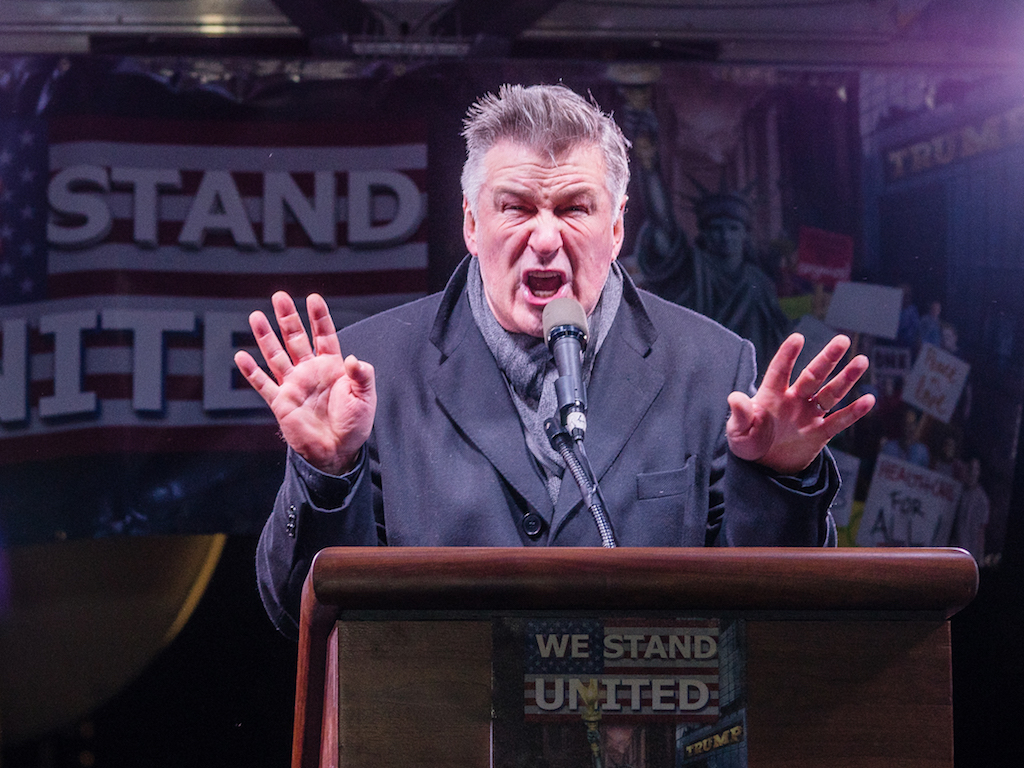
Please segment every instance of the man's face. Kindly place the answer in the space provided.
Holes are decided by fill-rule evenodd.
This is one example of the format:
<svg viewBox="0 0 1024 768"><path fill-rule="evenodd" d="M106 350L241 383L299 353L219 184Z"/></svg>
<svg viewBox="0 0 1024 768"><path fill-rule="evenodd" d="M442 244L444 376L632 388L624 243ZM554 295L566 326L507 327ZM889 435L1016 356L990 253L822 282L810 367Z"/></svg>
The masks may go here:
<svg viewBox="0 0 1024 768"><path fill-rule="evenodd" d="M605 185L605 163L598 147L584 144L554 162L533 150L511 142L498 142L484 157L485 178L479 194L477 215L472 214L468 201L464 200L464 235L469 253L478 258L487 300L497 320L507 331L543 336L542 312L545 305L556 297L570 296L579 301L589 316L600 297L612 261L617 257L623 240L623 203L616 209Z"/></svg>

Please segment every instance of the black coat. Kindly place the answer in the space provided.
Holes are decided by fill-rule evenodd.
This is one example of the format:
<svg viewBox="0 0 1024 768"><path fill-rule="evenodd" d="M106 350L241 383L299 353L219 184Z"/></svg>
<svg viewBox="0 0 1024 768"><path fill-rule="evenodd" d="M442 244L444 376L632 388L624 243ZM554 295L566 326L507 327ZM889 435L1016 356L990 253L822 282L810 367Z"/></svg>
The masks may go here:
<svg viewBox="0 0 1024 768"><path fill-rule="evenodd" d="M465 290L467 259L454 274L445 291L354 324L339 333L342 351L374 364L378 399L374 428L357 481L322 476L290 452L284 483L258 545L257 564L261 593L271 619L281 630L294 635L302 583L317 550L336 545L466 546L601 546L598 530L568 472L554 506L524 437L522 426L504 380L472 316ZM620 546L703 546L714 545L821 546L833 527L827 510L840 484L834 463L825 452L810 480L798 485L730 455L724 435L730 391L751 391L755 375L753 346L705 317L636 289L627 277L620 307L595 361L588 389L587 452L598 479L614 533ZM545 524L534 539L523 531L526 513L540 514Z"/></svg>

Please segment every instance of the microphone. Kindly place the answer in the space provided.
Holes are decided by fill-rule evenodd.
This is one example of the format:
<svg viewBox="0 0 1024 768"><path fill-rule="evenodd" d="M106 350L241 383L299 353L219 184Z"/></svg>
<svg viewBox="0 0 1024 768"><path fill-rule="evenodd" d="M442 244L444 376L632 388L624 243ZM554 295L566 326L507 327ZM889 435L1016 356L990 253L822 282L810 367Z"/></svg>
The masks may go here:
<svg viewBox="0 0 1024 768"><path fill-rule="evenodd" d="M588 330L585 312L579 302L569 296L553 299L545 306L542 317L545 340L553 354L558 374L555 386L559 414L562 426L570 433L574 440L581 441L585 435L587 402L582 371L582 357L588 340Z"/></svg>

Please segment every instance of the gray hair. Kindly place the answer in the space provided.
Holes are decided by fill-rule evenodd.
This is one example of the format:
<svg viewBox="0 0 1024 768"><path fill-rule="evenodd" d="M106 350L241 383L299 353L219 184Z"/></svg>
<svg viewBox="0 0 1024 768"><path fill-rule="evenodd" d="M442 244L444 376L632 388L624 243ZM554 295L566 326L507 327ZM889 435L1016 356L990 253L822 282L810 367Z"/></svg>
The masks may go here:
<svg viewBox="0 0 1024 768"><path fill-rule="evenodd" d="M483 159L487 152L500 141L507 140L536 150L549 156L553 161L579 146L591 144L599 148L604 158L606 170L606 186L616 210L621 205L629 180L628 151L629 143L610 115L603 112L594 100L588 101L564 85L502 85L496 96L489 93L472 105L467 113L462 134L466 142L467 156L461 177L462 189L473 214L477 214L479 194L484 181Z"/></svg>

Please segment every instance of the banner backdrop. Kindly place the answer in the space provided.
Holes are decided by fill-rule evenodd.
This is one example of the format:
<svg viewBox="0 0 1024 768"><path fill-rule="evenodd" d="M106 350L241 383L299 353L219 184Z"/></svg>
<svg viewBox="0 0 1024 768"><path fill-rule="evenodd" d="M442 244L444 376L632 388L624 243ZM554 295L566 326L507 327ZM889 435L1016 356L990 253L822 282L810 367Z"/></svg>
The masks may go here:
<svg viewBox="0 0 1024 768"><path fill-rule="evenodd" d="M190 70L148 74L118 62L51 62L30 59L9 65L39 76L5 95L34 103L34 110L7 107L2 122L2 376L0 380L0 505L4 537L13 544L65 537L215 531L256 532L281 476L282 447L267 408L234 370L233 352L252 343L246 316L278 290L325 295L340 325L419 296L427 291L427 122L395 110L364 110L336 95L334 107L318 110L319 95L297 85L278 95L285 103L265 108L203 87L177 87ZM380 98L372 79L358 81L366 100Z"/></svg>
<svg viewBox="0 0 1024 768"><path fill-rule="evenodd" d="M1010 230L1012 195L1024 170L1016 128L1017 91L969 74L551 61L391 62L39 57L0 59L0 540L15 545L60 538L186 532L257 533L283 474L284 449L268 411L233 369L233 352L253 344L245 319L254 308L269 311L272 292L323 293L339 326L441 288L464 253L461 230L461 119L474 99L506 82L563 82L612 111L633 147L623 264L642 287L709 315L754 342L761 368L791 328L813 329L808 346L840 329L877 362L877 373L859 387L880 397L877 412L836 441L851 468L841 540L853 544L879 452L952 477L972 496L969 533L953 520L950 541L969 542L979 561L997 562L1009 507L1024 390L1020 350L1022 306L1006 280L1020 275L1018 232ZM943 392L942 410L922 406L904 386L922 348L960 378ZM971 189L993 189L972 207L935 204L959 195L960 174L970 174ZM947 158L919 136L962 137L963 152ZM974 246L986 226L993 231L984 261ZM831 308L831 296L877 297ZM987 306L983 326L972 324L972 309ZM927 143L934 162L918 162Z"/></svg>

